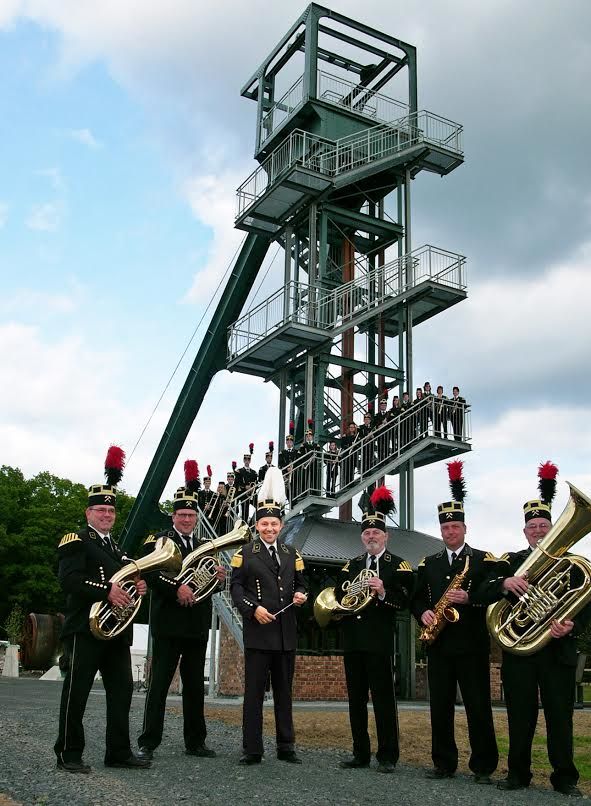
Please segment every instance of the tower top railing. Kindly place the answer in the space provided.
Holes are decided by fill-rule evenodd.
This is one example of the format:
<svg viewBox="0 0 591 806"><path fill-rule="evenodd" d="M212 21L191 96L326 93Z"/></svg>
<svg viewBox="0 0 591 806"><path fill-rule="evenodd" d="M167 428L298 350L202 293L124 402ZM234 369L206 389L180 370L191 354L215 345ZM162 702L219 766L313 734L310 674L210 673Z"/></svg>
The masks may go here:
<svg viewBox="0 0 591 806"><path fill-rule="evenodd" d="M389 123L409 113L409 104L318 69L316 87L316 100L330 104L378 122ZM261 146L278 129L280 125L308 100L304 95L304 78L302 74L273 105L261 120Z"/></svg>
<svg viewBox="0 0 591 806"><path fill-rule="evenodd" d="M462 255L428 245L424 245L409 253L333 289L324 289L301 282L291 281L236 321L228 330L228 352L230 362L284 325L292 323L332 332L352 327L375 309L427 280L463 291L466 287L466 258Z"/></svg>

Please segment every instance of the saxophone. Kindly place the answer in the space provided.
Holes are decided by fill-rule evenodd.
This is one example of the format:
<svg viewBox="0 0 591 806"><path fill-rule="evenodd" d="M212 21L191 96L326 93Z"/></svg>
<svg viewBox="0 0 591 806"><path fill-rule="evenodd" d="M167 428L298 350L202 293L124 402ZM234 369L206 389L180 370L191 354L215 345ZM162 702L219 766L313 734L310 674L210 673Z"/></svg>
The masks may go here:
<svg viewBox="0 0 591 806"><path fill-rule="evenodd" d="M114 605L108 601L100 601L93 604L89 613L89 626L94 637L100 640L109 640L117 636L129 626L137 614L141 605L142 597L138 594L135 580L142 572L158 570L176 573L181 566L182 556L178 547L170 538L162 537L157 540L154 551L145 557L131 561L114 574L109 581L116 584L128 593L131 598L130 604L122 607Z"/></svg>
<svg viewBox="0 0 591 806"><path fill-rule="evenodd" d="M437 603L434 609L435 621L431 624L422 628L419 636L420 640L429 645L433 644L441 632L448 623L454 623L458 621L460 617L458 610L449 603L448 597L449 591L461 589L467 575L469 567L469 557L466 556L464 567L460 572L456 574Z"/></svg>

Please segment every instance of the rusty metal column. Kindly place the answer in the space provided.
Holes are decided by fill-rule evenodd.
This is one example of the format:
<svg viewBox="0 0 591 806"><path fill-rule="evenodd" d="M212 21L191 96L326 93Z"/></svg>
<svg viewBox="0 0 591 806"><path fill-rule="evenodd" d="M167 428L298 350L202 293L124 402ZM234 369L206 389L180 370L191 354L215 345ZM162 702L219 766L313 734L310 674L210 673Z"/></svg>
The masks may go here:
<svg viewBox="0 0 591 806"><path fill-rule="evenodd" d="M353 370L342 366L341 373L341 421L342 433L346 433L347 425L353 418ZM353 245L346 237L343 241L343 285L354 279L354 262L355 254ZM342 334L342 356L346 358L354 358L354 328L350 328ZM352 521L352 501L350 500L339 507L339 519L345 521ZM342 301L343 307L343 317L351 313L352 300L344 296Z"/></svg>

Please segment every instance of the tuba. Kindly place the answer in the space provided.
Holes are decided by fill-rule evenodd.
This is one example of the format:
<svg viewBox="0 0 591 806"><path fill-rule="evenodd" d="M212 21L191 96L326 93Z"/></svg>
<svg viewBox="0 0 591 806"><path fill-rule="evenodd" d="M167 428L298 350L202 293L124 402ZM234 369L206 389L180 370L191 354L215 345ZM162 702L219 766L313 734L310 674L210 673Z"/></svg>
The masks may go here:
<svg viewBox="0 0 591 806"><path fill-rule="evenodd" d="M375 571L363 568L353 580L346 580L343 584L344 595L340 603L336 599L334 587L328 587L322 590L315 600L313 610L315 619L321 628L326 627L331 620L338 621L346 615L352 615L360 612L370 604L374 597L374 592L368 585L369 579L378 575Z"/></svg>
<svg viewBox="0 0 591 806"><path fill-rule="evenodd" d="M132 600L129 605L122 607L116 606L108 601L95 602L90 609L89 618L90 629L94 637L100 640L108 640L117 636L129 626L137 614L141 605L142 598L137 592L135 578L143 572L150 571L167 571L175 574L181 566L182 556L178 547L170 538L162 537L157 540L154 550L145 557L131 561L114 574L109 581L116 584L129 594Z"/></svg>
<svg viewBox="0 0 591 806"><path fill-rule="evenodd" d="M250 542L251 538L251 532L248 526L241 520L237 520L232 531L218 538L208 540L201 544L183 560L181 571L175 579L181 584L188 585L193 592L193 602L198 603L213 593L218 584L216 573L216 567L219 563L216 555L218 551L235 547Z"/></svg>
<svg viewBox="0 0 591 806"><path fill-rule="evenodd" d="M570 498L560 517L517 570L514 575L527 577L529 590L513 603L504 598L487 609L487 625L492 637L502 649L511 653L526 656L541 650L551 639L550 627L553 620L572 619L591 599L591 562L586 558L574 555L566 556L567 551L591 530L591 500L568 482ZM575 568L579 579L571 580L571 573Z"/></svg>
<svg viewBox="0 0 591 806"><path fill-rule="evenodd" d="M466 555L464 567L460 572L456 574L435 606L434 610L435 620L431 625L423 626L419 635L419 639L429 645L433 644L441 632L448 623L454 623L459 621L460 615L457 609L450 604L448 598L448 593L453 590L457 590L461 589L467 575L469 568L469 557Z"/></svg>

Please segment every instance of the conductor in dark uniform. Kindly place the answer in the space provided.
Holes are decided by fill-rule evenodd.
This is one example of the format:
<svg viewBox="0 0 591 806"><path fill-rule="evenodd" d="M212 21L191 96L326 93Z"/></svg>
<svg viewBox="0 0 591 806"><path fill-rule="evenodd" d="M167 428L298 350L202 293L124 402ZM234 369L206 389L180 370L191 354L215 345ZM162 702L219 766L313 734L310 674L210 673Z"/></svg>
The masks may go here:
<svg viewBox="0 0 591 806"><path fill-rule="evenodd" d="M447 600L457 611L459 618L456 622L447 622L440 613L437 620L444 627L427 647L432 743L433 770L427 773L428 778L443 779L454 776L458 763L458 751L454 736L454 717L456 690L459 684L466 712L471 750L469 765L477 784L491 784L490 776L497 767L498 753L492 715L490 690L489 637L486 624L486 608L476 592L489 576L507 567L507 561L470 546L465 542L464 485L461 461L448 463L453 500L439 505L438 510L441 533L445 545L441 551L423 559L419 565L416 591L411 609L420 626L434 628L438 603L458 574L465 573L461 587L447 591Z"/></svg>
<svg viewBox="0 0 591 806"><path fill-rule="evenodd" d="M368 730L368 698L371 691L378 741L377 754L378 772L392 773L399 758L398 722L395 689L395 630L396 610L408 608L412 592L413 578L412 569L408 562L388 551L386 517L395 507L390 491L384 487L378 487L371 495L368 511L364 513L361 526L361 540L366 551L345 564L338 576L335 588L335 599L342 604L350 586L354 585L360 573L370 570L376 574L367 581L368 593L373 597L365 609L346 615L342 620L344 639L344 661L349 703L349 713L353 744L353 757L339 764L345 769L369 767L371 752Z"/></svg>
<svg viewBox="0 0 591 806"><path fill-rule="evenodd" d="M502 790L516 790L528 787L532 778L531 767L532 744L539 713L538 694L541 699L546 725L548 758L552 767L550 778L554 791L573 797L582 796L576 785L580 776L573 759L573 716L577 654L576 635L583 631L591 618L591 608L588 604L574 619L551 622L551 641L535 653L526 655L503 651L502 674L509 729L508 777L497 785ZM497 592L496 599L506 596L513 604L528 591L529 585L525 577L514 574L551 528L551 505L555 490L556 466L549 461L539 467L540 499L526 502L524 506L525 525L523 530L528 544L528 548L509 555L509 566L504 576L491 581ZM571 583L574 587L581 583L579 568L571 570Z"/></svg>
<svg viewBox="0 0 591 806"><path fill-rule="evenodd" d="M66 534L61 540L58 550L58 575L66 600L64 625L61 635L69 662L62 689L59 720L59 734L54 747L58 769L73 773L89 773L91 769L82 759L85 743L83 720L87 700L97 672L101 674L106 696L107 713L105 767L145 768L150 766L150 762L132 755L129 732L129 716L133 687L130 652L133 634L131 625L114 638L107 640L96 639L89 628L89 615L92 604L97 601L108 602L115 607L128 605L131 601L129 594L118 585L108 580L131 559L123 555L110 535L116 519L116 485L121 479L125 455L118 446L110 446L105 463L106 484L95 484L90 487L86 512L87 526L77 532ZM136 585L138 594L144 595L147 591L145 580L137 580Z"/></svg>
<svg viewBox="0 0 591 806"><path fill-rule="evenodd" d="M183 733L186 755L201 757L215 757L216 753L205 744L207 732L204 714L204 666L212 613L211 596L195 604L192 589L169 574L162 572L152 572L147 576L151 592L150 627L152 638L152 663L149 688L146 697L142 732L138 739L140 757L150 759L162 740L167 693L180 660L180 675L182 683ZM158 537L165 536L174 541L179 548L184 559L199 546L193 535L197 523L198 483L195 473L196 462L189 460L185 463L185 486L178 489L173 499L172 528L157 535L148 536L142 549L146 555L153 550ZM225 580L225 569L217 565L216 572L219 582Z"/></svg>
<svg viewBox="0 0 591 806"><path fill-rule="evenodd" d="M233 601L243 617L245 680L243 711L243 754L239 762L248 765L259 763L263 755L262 712L267 680L270 674L274 702L277 755L278 760L294 763L301 763L294 749L295 738L292 714L292 687L297 639L296 611L292 605L301 605L307 600L303 574L304 564L298 552L292 547L278 540L282 524L285 489L281 472L273 467L267 473L260 495L265 497L258 502L256 516L257 539L237 551L232 560L231 593Z"/></svg>

